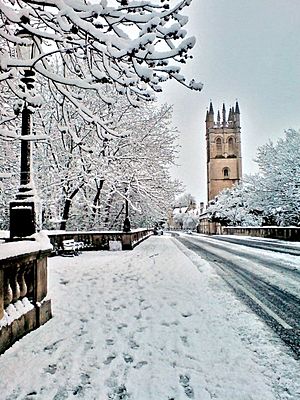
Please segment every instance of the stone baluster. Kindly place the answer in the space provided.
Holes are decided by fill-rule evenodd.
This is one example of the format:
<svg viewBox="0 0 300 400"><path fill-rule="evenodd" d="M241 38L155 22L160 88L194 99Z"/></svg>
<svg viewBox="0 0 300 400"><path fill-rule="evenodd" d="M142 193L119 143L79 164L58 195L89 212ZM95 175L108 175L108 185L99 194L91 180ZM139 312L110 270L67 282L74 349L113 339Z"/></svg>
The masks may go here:
<svg viewBox="0 0 300 400"><path fill-rule="evenodd" d="M18 279L20 290L20 297L21 299L25 297L27 293L27 286L25 278L25 274L26 270L24 267L22 270L18 272Z"/></svg>
<svg viewBox="0 0 300 400"><path fill-rule="evenodd" d="M13 292L10 284L10 280L9 277L5 277L7 278L3 281L5 282L4 287L4 305L5 309L12 301L13 297Z"/></svg>
<svg viewBox="0 0 300 400"><path fill-rule="evenodd" d="M17 269L15 269L12 275L11 283L11 287L13 295L12 302L14 303L19 300L20 296L20 287L17 277L18 279L18 276Z"/></svg>
<svg viewBox="0 0 300 400"><path fill-rule="evenodd" d="M4 271L0 269L0 321L3 317L4 315Z"/></svg>
<svg viewBox="0 0 300 400"><path fill-rule="evenodd" d="M25 281L27 284L27 297L29 298L33 298L34 294L34 283L33 266L33 262L27 270L26 268L25 275Z"/></svg>

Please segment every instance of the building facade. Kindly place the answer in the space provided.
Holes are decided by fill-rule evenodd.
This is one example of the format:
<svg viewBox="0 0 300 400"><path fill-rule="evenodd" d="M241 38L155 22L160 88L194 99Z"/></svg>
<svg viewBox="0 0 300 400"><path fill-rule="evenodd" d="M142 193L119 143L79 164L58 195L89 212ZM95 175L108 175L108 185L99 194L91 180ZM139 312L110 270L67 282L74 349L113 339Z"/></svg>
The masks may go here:
<svg viewBox="0 0 300 400"><path fill-rule="evenodd" d="M241 138L240 117L240 112L238 103L237 101L235 107L231 107L227 117L225 105L223 103L222 116L218 110L216 122L212 103L211 101L206 116L206 135L207 157L207 187L208 203L216 197L223 189L228 188L239 182L242 176Z"/></svg>

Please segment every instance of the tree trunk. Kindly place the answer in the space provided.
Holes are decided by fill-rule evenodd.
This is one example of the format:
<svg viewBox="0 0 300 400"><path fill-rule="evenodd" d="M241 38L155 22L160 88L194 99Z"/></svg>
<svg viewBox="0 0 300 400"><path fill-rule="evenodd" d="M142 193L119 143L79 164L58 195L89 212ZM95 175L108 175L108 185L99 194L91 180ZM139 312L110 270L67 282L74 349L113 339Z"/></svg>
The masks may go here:
<svg viewBox="0 0 300 400"><path fill-rule="evenodd" d="M65 230L66 228L66 224L69 217L70 210L72 201L73 199L82 187L84 186L85 182L84 182L79 185L65 201L63 213L62 220L60 224L60 230Z"/></svg>
<svg viewBox="0 0 300 400"><path fill-rule="evenodd" d="M100 179L99 183L99 185L95 179L97 191L93 201L92 216L93 220L95 220L97 212L97 209L98 211L100 210L96 207L99 206L100 202L100 197L101 191L103 187L104 183L104 179Z"/></svg>
<svg viewBox="0 0 300 400"><path fill-rule="evenodd" d="M111 207L115 194L112 190L109 197L109 201L107 201L107 204L104 211L104 227L107 227L109 223Z"/></svg>

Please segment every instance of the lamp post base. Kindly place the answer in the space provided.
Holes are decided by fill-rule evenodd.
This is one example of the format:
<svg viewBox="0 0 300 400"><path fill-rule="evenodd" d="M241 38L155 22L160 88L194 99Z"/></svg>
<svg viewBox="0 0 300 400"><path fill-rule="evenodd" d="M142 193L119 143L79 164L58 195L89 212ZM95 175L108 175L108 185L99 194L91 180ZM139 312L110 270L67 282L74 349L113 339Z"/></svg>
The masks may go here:
<svg viewBox="0 0 300 400"><path fill-rule="evenodd" d="M40 226L39 220L40 212L40 206L38 202L27 200L17 200L10 202L10 239L18 237L24 237L29 236L37 232L37 227Z"/></svg>
<svg viewBox="0 0 300 400"><path fill-rule="evenodd" d="M131 230L131 224L129 218L130 217L126 217L123 224L123 232L130 232Z"/></svg>

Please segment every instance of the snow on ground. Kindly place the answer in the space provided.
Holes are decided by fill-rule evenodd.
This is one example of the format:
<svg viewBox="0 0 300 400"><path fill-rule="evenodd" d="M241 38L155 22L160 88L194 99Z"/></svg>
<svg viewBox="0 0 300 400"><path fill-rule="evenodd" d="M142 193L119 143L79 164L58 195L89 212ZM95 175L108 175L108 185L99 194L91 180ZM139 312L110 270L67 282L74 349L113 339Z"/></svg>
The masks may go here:
<svg viewBox="0 0 300 400"><path fill-rule="evenodd" d="M256 276L266 280L285 290L299 298L300 296L300 289L299 280L295 280L294 270L300 272L299 256L292 255L263 249L254 248L244 245L242 239L240 244L230 243L230 247L226 241L216 241L213 237L197 234L193 234L192 239L194 242L201 246L201 243L208 243L214 245L214 254L218 255L224 259L241 263L244 269L246 269L251 273L255 272ZM279 263L286 268L285 274L283 275L282 269L274 269L272 266L273 263ZM249 260L245 263L244 256ZM242 236L236 238L241 239Z"/></svg>
<svg viewBox="0 0 300 400"><path fill-rule="evenodd" d="M131 252L89 252L76 257L54 257L49 260L49 295L52 299L54 318L42 327L26 336L0 357L0 400L27 399L57 400L68 399L109 400L211 400L273 400L277 399L296 400L300 398L298 362L286 352L286 348L276 336L244 305L238 300L209 264L170 237L161 236L148 239Z"/></svg>

